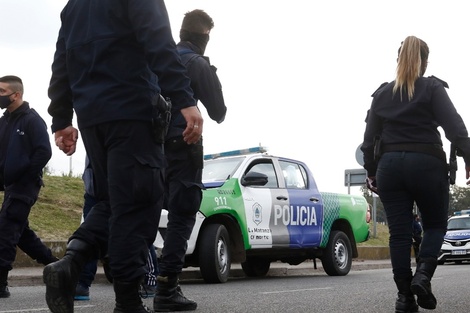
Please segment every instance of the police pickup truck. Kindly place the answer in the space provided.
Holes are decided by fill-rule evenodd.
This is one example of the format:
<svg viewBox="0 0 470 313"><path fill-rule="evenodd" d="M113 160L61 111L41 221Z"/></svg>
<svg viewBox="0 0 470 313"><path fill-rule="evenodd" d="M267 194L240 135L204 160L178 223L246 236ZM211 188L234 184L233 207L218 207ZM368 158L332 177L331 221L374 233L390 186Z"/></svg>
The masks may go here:
<svg viewBox="0 0 470 313"><path fill-rule="evenodd" d="M269 155L264 147L251 148L204 156L203 184L205 188L201 205L191 237L188 242L185 266L199 266L203 280L208 283L222 283L227 281L232 262L240 262L246 276L264 276L269 270L271 262L279 261L297 265L309 259L320 259L324 270L330 276L348 275L353 258L358 256L356 243L367 241L369 234L367 216L368 204L363 196L320 192L308 167L300 161ZM162 247L167 221L167 211L163 210L155 243L158 252Z"/></svg>
<svg viewBox="0 0 470 313"><path fill-rule="evenodd" d="M458 212L453 216L448 219L447 230L440 252L438 259L438 263L442 265L447 262L454 262L459 264L463 261L470 261L470 211L466 210Z"/></svg>

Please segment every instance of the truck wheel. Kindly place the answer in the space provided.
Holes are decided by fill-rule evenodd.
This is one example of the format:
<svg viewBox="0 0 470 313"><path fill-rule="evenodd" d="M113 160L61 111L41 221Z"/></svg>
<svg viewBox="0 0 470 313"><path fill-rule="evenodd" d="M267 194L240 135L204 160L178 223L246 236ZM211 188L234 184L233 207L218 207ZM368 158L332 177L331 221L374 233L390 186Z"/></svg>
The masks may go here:
<svg viewBox="0 0 470 313"><path fill-rule="evenodd" d="M352 250L350 241L346 234L340 231L332 231L330 235L328 244L321 259L323 267L326 273L331 276L343 276L348 274L351 268L352 262Z"/></svg>
<svg viewBox="0 0 470 313"><path fill-rule="evenodd" d="M242 268L247 277L260 277L265 276L268 272L270 268L270 263L272 263L268 260L265 260L261 258L247 258L245 262L241 263Z"/></svg>
<svg viewBox="0 0 470 313"><path fill-rule="evenodd" d="M206 283L223 283L228 280L231 263L231 258L229 246L229 235L225 226L220 224L210 224L205 227L199 239L199 259L200 269L202 277Z"/></svg>

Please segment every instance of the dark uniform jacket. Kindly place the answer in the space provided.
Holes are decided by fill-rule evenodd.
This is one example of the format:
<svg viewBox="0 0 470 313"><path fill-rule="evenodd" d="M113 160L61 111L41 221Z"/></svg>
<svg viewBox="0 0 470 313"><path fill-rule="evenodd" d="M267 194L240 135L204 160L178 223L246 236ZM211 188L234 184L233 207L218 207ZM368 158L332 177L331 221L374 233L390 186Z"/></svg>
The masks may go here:
<svg viewBox="0 0 470 313"><path fill-rule="evenodd" d="M170 25L163 0L69 0L61 14L62 25L59 32L52 68L52 75L49 89L50 105L48 109L53 118L52 131L62 129L72 124L73 109L75 108L79 129L111 121L122 120L137 120L150 121L152 117L151 110L151 100L161 89L163 96L171 98L175 110L196 105L191 92L189 78L182 74L186 71L176 51L176 44L171 36ZM102 11L102 14L86 14L91 11ZM97 20L93 16L105 16Z"/></svg>
<svg viewBox="0 0 470 313"><path fill-rule="evenodd" d="M24 187L32 182L42 186L42 172L52 155L49 137L47 131L47 127L44 121L35 110L30 108L28 102L22 102L24 103L11 113L6 110L4 114L0 119L0 172L3 179L2 185L9 191L20 194L29 193ZM33 194L33 198L37 196Z"/></svg>
<svg viewBox="0 0 470 313"><path fill-rule="evenodd" d="M434 77L419 77L415 83L415 93L410 102L405 92L401 99L399 90L393 95L394 82L383 84L373 95L373 101L366 120L367 124L361 149L364 153L364 167L367 171L369 176L375 176L377 164L374 160L374 140L375 136L381 136L382 145L399 144L430 144L442 147L442 141L438 129L439 125L443 128L447 139L461 150L466 164L470 166L470 141L467 130L461 117L458 113L445 90L443 82Z"/></svg>
<svg viewBox="0 0 470 313"><path fill-rule="evenodd" d="M181 59L187 70L187 74L191 81L191 85L196 101L201 101L207 111L210 118L218 123L222 123L224 121L227 109L225 105L221 84L216 72L216 67L210 64L210 59L197 53L198 49L191 42L185 41L177 43L177 48L180 55ZM181 113L173 111L174 117L167 137L169 138L177 136L181 136L182 132L187 125Z"/></svg>

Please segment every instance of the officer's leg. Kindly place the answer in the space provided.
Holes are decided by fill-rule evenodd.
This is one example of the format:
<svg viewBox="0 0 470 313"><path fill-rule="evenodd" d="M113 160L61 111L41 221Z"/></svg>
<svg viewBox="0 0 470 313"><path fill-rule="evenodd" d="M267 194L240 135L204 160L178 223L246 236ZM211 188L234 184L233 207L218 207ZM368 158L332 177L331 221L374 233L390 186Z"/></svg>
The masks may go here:
<svg viewBox="0 0 470 313"><path fill-rule="evenodd" d="M52 312L73 312L75 290L79 275L86 262L93 258L97 259L100 251L106 251L108 234L108 222L110 214L109 203L106 192L106 179L101 178L97 183L102 184L99 202L92 211L87 218L74 233L69 240L65 256L60 260L45 266L43 274L43 279L46 286L46 301ZM93 127L81 132L82 138L88 151L88 147L92 146L96 158L95 162L99 162L106 158L105 152L98 136L98 128ZM90 215L94 215L93 219Z"/></svg>
<svg viewBox="0 0 470 313"><path fill-rule="evenodd" d="M436 309L437 301L432 291L431 285L431 281L437 266L437 258L446 232L449 198L449 186L447 168L446 162L432 156L423 156L416 163L416 167L419 171L415 183L415 191L417 195L416 202L420 210L423 226L423 236L420 248L419 261L411 285L412 291L418 296L418 304L425 309Z"/></svg>
<svg viewBox="0 0 470 313"><path fill-rule="evenodd" d="M52 253L51 249L46 246L36 234L34 231L29 228L29 222L27 221L18 243L18 247L34 260L43 265L47 265L58 260Z"/></svg>
<svg viewBox="0 0 470 313"><path fill-rule="evenodd" d="M157 311L168 311L193 310L197 308L197 303L185 297L182 293L178 283L178 276L181 272L184 264L184 259L187 248L187 242L190 237L195 221L196 214L199 209L202 197L201 185L202 171L202 167L196 166L194 160L191 159L190 147L186 145L184 149L174 151L170 149L166 151L168 166L166 170L167 188L166 193L167 197L168 221L160 266L160 273L157 279L157 290L154 302L154 309Z"/></svg>
<svg viewBox="0 0 470 313"><path fill-rule="evenodd" d="M111 205L110 232L108 248L109 261L116 297L116 303L115 312L145 312L138 291L147 269L148 248L155 240L162 205L156 205L163 200L163 174L161 170L163 166L163 147L155 144L150 123L134 122L120 122L109 126L107 130L108 139L114 143L107 151L109 195Z"/></svg>
<svg viewBox="0 0 470 313"><path fill-rule="evenodd" d="M30 205L20 200L11 198L8 192L5 193L5 198L0 211L0 298L5 298L10 296L10 294L7 281L8 273L11 269L16 256L16 247L22 232L30 210Z"/></svg>

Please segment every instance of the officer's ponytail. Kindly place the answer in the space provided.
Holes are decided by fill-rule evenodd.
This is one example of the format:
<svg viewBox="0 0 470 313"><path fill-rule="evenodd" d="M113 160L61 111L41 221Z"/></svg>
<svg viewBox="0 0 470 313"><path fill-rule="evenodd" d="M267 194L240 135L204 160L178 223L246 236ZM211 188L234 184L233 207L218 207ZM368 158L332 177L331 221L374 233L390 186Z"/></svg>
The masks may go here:
<svg viewBox="0 0 470 313"><path fill-rule="evenodd" d="M429 52L429 49L426 43L420 39L414 36L408 36L402 43L402 45L399 49L398 63L397 66L395 84L393 90L394 96L398 89L399 90L401 99L403 99L403 92L406 91L409 100L413 99L415 82L420 76L424 75L426 69Z"/></svg>

